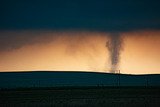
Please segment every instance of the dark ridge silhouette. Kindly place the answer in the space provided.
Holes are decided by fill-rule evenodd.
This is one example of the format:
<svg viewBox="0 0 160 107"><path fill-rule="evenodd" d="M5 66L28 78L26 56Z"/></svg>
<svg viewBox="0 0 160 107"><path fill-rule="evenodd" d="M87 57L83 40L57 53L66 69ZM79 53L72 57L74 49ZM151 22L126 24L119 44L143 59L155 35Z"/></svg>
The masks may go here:
<svg viewBox="0 0 160 107"><path fill-rule="evenodd" d="M73 71L52 71L54 72L48 71L27 71L23 72L1 72L0 75L0 87L1 89L8 88L24 88L43 87L92 87L101 86L105 87L109 86L111 87L115 87L124 86L122 87L129 86L146 86L150 87L155 86L160 86L160 75L158 74L153 74L139 75L123 74L105 73L93 72Z"/></svg>

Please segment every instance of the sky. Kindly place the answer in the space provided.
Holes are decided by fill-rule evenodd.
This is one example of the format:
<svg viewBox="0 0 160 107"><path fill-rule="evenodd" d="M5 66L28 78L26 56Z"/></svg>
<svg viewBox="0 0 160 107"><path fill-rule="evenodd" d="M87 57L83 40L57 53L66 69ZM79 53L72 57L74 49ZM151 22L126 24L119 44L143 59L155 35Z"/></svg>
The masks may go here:
<svg viewBox="0 0 160 107"><path fill-rule="evenodd" d="M132 74L145 74L160 73L160 26L160 13L159 0L125 0L121 1L117 0L44 0L25 0L2 0L0 4L0 71L26 71L45 70L56 71L54 70L63 71L84 71L109 72L112 68L112 60L118 61L114 65L114 70L121 70L121 73Z"/></svg>

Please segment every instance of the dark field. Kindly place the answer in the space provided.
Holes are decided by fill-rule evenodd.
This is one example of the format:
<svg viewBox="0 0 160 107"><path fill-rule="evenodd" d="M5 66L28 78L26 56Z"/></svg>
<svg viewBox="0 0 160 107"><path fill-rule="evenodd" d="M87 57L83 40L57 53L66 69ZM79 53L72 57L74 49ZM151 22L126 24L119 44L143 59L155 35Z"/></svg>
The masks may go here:
<svg viewBox="0 0 160 107"><path fill-rule="evenodd" d="M4 89L0 91L0 107L51 107L99 107L125 107L123 106L132 107L138 107L136 106L145 107L160 107L160 87L61 87L57 88L38 88L18 89Z"/></svg>

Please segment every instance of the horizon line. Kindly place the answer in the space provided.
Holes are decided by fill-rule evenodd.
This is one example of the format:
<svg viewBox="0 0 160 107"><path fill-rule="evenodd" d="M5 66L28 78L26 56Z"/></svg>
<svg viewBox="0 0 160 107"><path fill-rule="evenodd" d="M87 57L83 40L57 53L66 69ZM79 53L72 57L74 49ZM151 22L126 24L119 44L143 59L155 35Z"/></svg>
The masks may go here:
<svg viewBox="0 0 160 107"><path fill-rule="evenodd" d="M77 70L72 71L66 70L68 71L59 70L55 71L57 70L32 70L34 71L28 70L29 71L25 70L20 70L16 71L12 70L14 71L0 71L0 73L29 73L42 72L64 72L68 73L66 72L71 73L92 73L105 74L113 74L118 75L116 74L125 75L138 75L136 76L141 75L160 75L160 74L156 73L158 74L134 74L120 73L116 72L118 73L115 73L107 71L88 71L90 70L86 71L79 70L75 71Z"/></svg>

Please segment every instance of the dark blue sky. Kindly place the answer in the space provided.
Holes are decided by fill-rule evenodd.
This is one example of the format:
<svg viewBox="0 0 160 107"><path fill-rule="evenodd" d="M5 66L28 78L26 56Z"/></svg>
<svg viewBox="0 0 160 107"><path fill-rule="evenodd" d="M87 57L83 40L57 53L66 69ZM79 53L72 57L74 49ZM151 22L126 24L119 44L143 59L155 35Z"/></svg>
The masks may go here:
<svg viewBox="0 0 160 107"><path fill-rule="evenodd" d="M20 30L29 29L33 30L33 29L37 30L41 29L54 30L71 30L76 29L81 30L90 30L113 31L121 31L151 29L160 29L160 5L159 7L160 1L158 0L1 0L0 7L0 30Z"/></svg>

